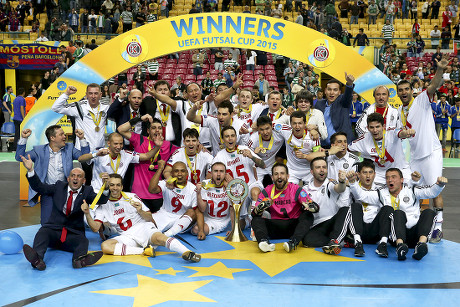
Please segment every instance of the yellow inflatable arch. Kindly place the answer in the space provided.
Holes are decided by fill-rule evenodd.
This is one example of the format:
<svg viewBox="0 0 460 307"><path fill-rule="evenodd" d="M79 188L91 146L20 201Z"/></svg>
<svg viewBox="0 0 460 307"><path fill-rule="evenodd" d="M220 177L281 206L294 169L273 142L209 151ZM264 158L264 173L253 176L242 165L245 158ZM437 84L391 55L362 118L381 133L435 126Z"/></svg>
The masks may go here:
<svg viewBox="0 0 460 307"><path fill-rule="evenodd" d="M390 102L395 103L397 99L395 85L375 66L351 48L319 32L292 22L260 15L233 13L207 13L203 14L183 15L165 19L136 28L114 38L95 49L76 63L55 81L41 97L22 123L21 129L30 128L34 131L27 144L29 149L34 145L47 143L44 132L47 126L57 123L62 116L50 110L53 103L71 84L77 88L77 93L69 98L69 102L77 101L84 97L87 85L91 83L101 83L136 64L171 53L200 48L221 47L249 48L278 54L301 61L315 67L345 83L345 72L353 75L356 79L355 91L368 101L373 102L372 91L378 85L386 85L390 90ZM26 184L21 184L21 199L27 199Z"/></svg>

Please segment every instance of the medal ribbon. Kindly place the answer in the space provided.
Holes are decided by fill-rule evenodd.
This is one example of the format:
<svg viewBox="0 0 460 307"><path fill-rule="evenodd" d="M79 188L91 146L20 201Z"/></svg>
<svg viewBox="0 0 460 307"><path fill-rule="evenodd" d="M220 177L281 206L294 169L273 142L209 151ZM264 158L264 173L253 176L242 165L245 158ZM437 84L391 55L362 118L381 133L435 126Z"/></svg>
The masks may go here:
<svg viewBox="0 0 460 307"><path fill-rule="evenodd" d="M96 119L96 114L94 114L92 110L89 110L90 115L92 118L93 122L96 126L98 129L102 118L102 113L100 111L100 105L98 105L98 108L96 113L98 114L98 119Z"/></svg>
<svg viewBox="0 0 460 307"><path fill-rule="evenodd" d="M375 139L373 139L374 144L376 151L378 155L381 159L384 159L386 153L385 142L385 135L386 131L384 129L383 134L382 143L382 147L381 151Z"/></svg>
<svg viewBox="0 0 460 307"><path fill-rule="evenodd" d="M160 152L160 148L155 155L150 161L151 163L149 164L154 164L152 163L156 162L157 159ZM149 139L148 141L148 151L151 151L152 149L151 141Z"/></svg>
<svg viewBox="0 0 460 307"><path fill-rule="evenodd" d="M368 203L362 202L361 202L365 212L366 210L367 212ZM361 188L362 188L361 182L358 183Z"/></svg>
<svg viewBox="0 0 460 307"><path fill-rule="evenodd" d="M288 185L286 185L279 193L275 195L275 186L272 187L271 193L270 197L272 200L273 201L279 197L286 189Z"/></svg>
<svg viewBox="0 0 460 307"><path fill-rule="evenodd" d="M116 173L117 173L121 160L121 154L118 154L116 160L117 158L116 167L114 167L114 165L113 160L114 160L111 156L110 165L111 163L111 167L115 174Z"/></svg>
<svg viewBox="0 0 460 307"><path fill-rule="evenodd" d="M409 111L413 103L414 99L412 99L412 100L409 104L407 108L407 112L404 111L404 106L401 106L401 120L404 127L406 128L407 123L407 119Z"/></svg>
<svg viewBox="0 0 460 307"><path fill-rule="evenodd" d="M199 133L200 131L200 125L195 123L193 123L191 127L192 129L196 129ZM203 110L203 106L198 110L197 115L200 116L201 116ZM191 108L193 105L189 100L189 104Z"/></svg>
<svg viewBox="0 0 460 307"><path fill-rule="evenodd" d="M197 159L196 155L193 157L195 157L194 166L195 166L193 170L193 167L191 161L187 153L185 153L187 164L191 172L192 178L193 180L193 175L197 174L196 173Z"/></svg>
<svg viewBox="0 0 460 307"><path fill-rule="evenodd" d="M272 134L268 147L269 148L264 148L263 143L263 141L261 135L259 135L259 147L266 150L267 151L268 151L272 148L274 140L274 138Z"/></svg>
<svg viewBox="0 0 460 307"><path fill-rule="evenodd" d="M211 188L221 188L223 186L223 182L222 181L221 185L217 185L213 183L212 184L210 179L208 182L201 186L206 190L207 190Z"/></svg>
<svg viewBox="0 0 460 307"><path fill-rule="evenodd" d="M239 107L238 114L238 118L240 118L241 120L240 116L241 118L241 114L242 112L247 114L251 114L252 110L252 104L250 104L248 109L240 108Z"/></svg>
<svg viewBox="0 0 460 307"><path fill-rule="evenodd" d="M289 146L293 148L294 150L298 150L303 148L303 142L306 135L306 133L304 129L303 136L301 141L301 145L300 147L295 145L292 145L291 142L293 135L293 133L291 133L291 136L289 138L287 142L288 142Z"/></svg>
<svg viewBox="0 0 460 307"><path fill-rule="evenodd" d="M391 200L391 204L394 210L399 210L400 205L400 201L398 197L398 199L392 195L390 193Z"/></svg>
<svg viewBox="0 0 460 307"><path fill-rule="evenodd" d="M175 177L170 176L172 177L170 177L165 181L170 184L175 184L175 186L181 189L184 189L185 187L185 185L181 185L177 184L177 178Z"/></svg>

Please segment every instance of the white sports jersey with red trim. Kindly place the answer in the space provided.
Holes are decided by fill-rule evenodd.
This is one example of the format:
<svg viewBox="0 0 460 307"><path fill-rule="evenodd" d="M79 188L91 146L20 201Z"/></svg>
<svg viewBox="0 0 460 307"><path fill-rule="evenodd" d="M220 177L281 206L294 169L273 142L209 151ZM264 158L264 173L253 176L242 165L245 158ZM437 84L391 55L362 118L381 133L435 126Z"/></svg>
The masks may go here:
<svg viewBox="0 0 460 307"><path fill-rule="evenodd" d="M218 121L217 117L209 115L201 115L201 126L210 128L210 138L212 149L213 156L219 152L221 143L220 140L220 136L221 128ZM240 141L240 136L239 131L241 127L244 123L235 117L233 117L231 126L232 126L236 129L237 143L241 142Z"/></svg>
<svg viewBox="0 0 460 307"><path fill-rule="evenodd" d="M134 225L141 223L149 223L144 220L130 202L131 201L138 202L142 204L142 211L150 211L148 209L137 195L133 193L124 193L127 197L127 199L122 196L117 200L109 200L106 204L98 206L95 211L95 215L94 220L103 223L107 222L120 234L129 229Z"/></svg>
<svg viewBox="0 0 460 307"><path fill-rule="evenodd" d="M200 152L193 156L189 156L190 161L193 170L197 172L198 179L196 180L192 177L190 167L187 162L185 148L178 148L173 154L166 164L172 167L176 162L183 162L186 164L188 172L188 179L191 183L195 184L205 179L208 168L210 168L213 157L210 153L206 152Z"/></svg>
<svg viewBox="0 0 460 307"><path fill-rule="evenodd" d="M268 150L270 141L262 141L263 147L267 149L265 153L259 152L258 155L265 163L267 169L271 172L272 167L276 161L276 155L279 150L282 146L284 142L284 138L278 132L274 131L272 134L273 138L273 142L272 147ZM254 149L260 147L259 140L259 133L255 131L251 136L247 145L250 149L254 151Z"/></svg>
<svg viewBox="0 0 460 307"><path fill-rule="evenodd" d="M361 157L369 159L373 161L376 167L375 169L376 175L375 182L385 184L385 173L388 168L398 168L402 171L405 178L408 179L411 177L406 178L408 174L410 175L410 169L408 164L405 159L401 139L399 139L398 135L401 129L388 129L385 134L385 150L384 162L383 164L376 149L372 135L368 132L351 143L348 147L349 151L361 153Z"/></svg>
<svg viewBox="0 0 460 307"><path fill-rule="evenodd" d="M207 202L207 208L205 213L205 217L221 220L224 219L230 219L229 211L231 203L227 195L225 187L211 187L207 189L201 188L201 196L203 201ZM211 179L203 180L203 186L209 183L211 183Z"/></svg>
<svg viewBox="0 0 460 307"><path fill-rule="evenodd" d="M189 181L183 189L175 187L171 190L166 187L166 180L161 180L158 185L161 188L163 197L163 204L162 209L168 212L180 215L184 214L188 209L193 209L197 207L196 192L196 187L191 183Z"/></svg>
<svg viewBox="0 0 460 307"><path fill-rule="evenodd" d="M285 141L286 146L287 162L287 166L289 170L305 173L310 173L310 162L305 159L300 159L296 157L294 147L299 148L300 151L305 154L309 154L313 152L313 148L320 145L320 140L313 141L310 137L310 133L306 132L305 136L301 138L295 137L292 133L292 129L290 126L281 124L274 124L274 130L280 133L283 137ZM288 144L289 138L290 142Z"/></svg>
<svg viewBox="0 0 460 307"><path fill-rule="evenodd" d="M250 150L253 156L260 158L249 147L241 145L233 152L229 152L225 149L219 151L213 160L211 164L212 165L217 162L223 162L226 166L226 171L234 178L238 178L242 179L249 185L256 181L254 174L254 168L255 164L254 161L247 157L243 156L243 154L238 152L246 149Z"/></svg>
<svg viewBox="0 0 460 307"><path fill-rule="evenodd" d="M120 162L117 168L117 158L113 159L110 154L103 156L99 156L89 161L94 164L93 168L91 184L94 190L99 190L102 186L103 182L100 176L101 173L106 173L111 174L115 173L114 169L118 170L115 172L123 177L125 174L130 163L139 163L139 153L125 150L120 150Z"/></svg>
<svg viewBox="0 0 460 307"><path fill-rule="evenodd" d="M268 108L268 105L264 105L259 103L255 104L252 104L251 111L237 108L234 109L237 113L237 118L243 122L249 127L251 127L254 122L256 122L261 113L264 109Z"/></svg>
<svg viewBox="0 0 460 307"><path fill-rule="evenodd" d="M431 106L431 100L428 95L426 89L415 98L408 112L406 126L407 128L416 130L415 136L409 139L411 151L411 159L421 159L431 155L434 150L442 148L438 137L436 133L435 124L433 118ZM401 114L402 106L398 107L398 113Z"/></svg>

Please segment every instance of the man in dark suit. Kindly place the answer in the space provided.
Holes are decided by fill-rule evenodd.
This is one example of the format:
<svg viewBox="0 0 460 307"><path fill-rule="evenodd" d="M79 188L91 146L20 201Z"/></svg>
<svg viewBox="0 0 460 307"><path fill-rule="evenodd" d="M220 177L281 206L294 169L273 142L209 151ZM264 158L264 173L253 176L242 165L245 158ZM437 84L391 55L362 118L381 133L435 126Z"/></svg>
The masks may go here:
<svg viewBox="0 0 460 307"><path fill-rule="evenodd" d="M90 153L90 147L84 136L83 130L77 128L75 131L76 136L80 139L81 150L76 149L73 144L65 142L66 136L62 128L57 125L53 125L46 128L45 135L49 143L44 145L34 146L32 150L26 152L27 141L32 133L32 129L24 129L21 133L21 138L18 143L15 159L20 162L22 156L30 156L36 167L36 174L41 182L49 184L55 184L59 179L63 181L67 179L73 167L73 160L77 160L82 154ZM41 221L42 225L46 223L51 213L52 205L52 198L46 195L41 195ZM35 206L38 202L38 197L41 194L29 187L28 202L30 206Z"/></svg>
<svg viewBox="0 0 460 307"><path fill-rule="evenodd" d="M121 88L119 95L110 106L107 112L107 116L115 121L117 129L121 125L127 122L131 119L138 117L140 118L140 107L142 103L142 92L137 89L133 89L127 97L128 91L129 90ZM142 130L141 121L133 127L133 131L140 134Z"/></svg>
<svg viewBox="0 0 460 307"><path fill-rule="evenodd" d="M355 78L345 72L346 85L344 94L341 93L341 83L335 79L328 81L325 92L326 98L320 100L316 103L315 108L323 112L328 134L328 138L322 141L322 146L328 148L330 147L330 136L337 132L345 132L347 135L347 139L348 143L354 140L354 135L349 117L349 109L351 106Z"/></svg>
<svg viewBox="0 0 460 307"><path fill-rule="evenodd" d="M29 154L27 158L21 156L24 166L28 171L27 178L32 188L43 195L49 195L52 197L53 205L50 217L43 225L36 234L34 239L33 248L26 244L23 247L23 251L26 258L31 264L35 268L41 271L46 269L46 265L43 259L46 251L48 247L59 249L73 253L72 264L73 268L81 268L96 263L103 255L102 251L88 253L88 248L89 242L85 235L84 214L81 208L84 199L87 203L92 203L96 196L91 186L85 186L85 174L83 170L79 168L75 168L71 170L67 182L63 181L59 181L54 184L46 184L41 182L34 170L33 162ZM108 196L100 197L99 203L103 203L107 202Z"/></svg>

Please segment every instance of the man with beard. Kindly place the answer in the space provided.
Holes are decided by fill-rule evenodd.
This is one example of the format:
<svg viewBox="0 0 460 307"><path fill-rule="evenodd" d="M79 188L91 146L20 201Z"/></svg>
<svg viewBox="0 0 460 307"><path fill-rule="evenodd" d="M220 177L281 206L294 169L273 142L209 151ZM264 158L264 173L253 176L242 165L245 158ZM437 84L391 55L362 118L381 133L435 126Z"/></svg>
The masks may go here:
<svg viewBox="0 0 460 307"><path fill-rule="evenodd" d="M375 103L366 108L358 120L356 126L356 131L359 137L363 134L368 131L367 126L367 117L371 114L376 112L382 115L384 119L384 124L385 130L392 128L401 128L401 123L399 115L398 110L392 106L388 104L389 94L389 90L386 86L380 85L375 88L373 95L375 99Z"/></svg>
<svg viewBox="0 0 460 307"><path fill-rule="evenodd" d="M276 239L289 238L289 240L283 244L284 249L288 253L296 249L298 244L304 237L313 223L313 217L312 212L316 212L320 209L317 204L312 202L305 190L294 184L288 182L289 175L287 167L283 164L277 163L272 168L272 179L274 183L266 188L260 193L255 207L252 211L253 218L251 224L261 252L269 252L275 250L275 244L269 242L269 238ZM262 215L265 210L269 211L271 218L263 218Z"/></svg>
<svg viewBox="0 0 460 307"><path fill-rule="evenodd" d="M224 163L220 162L215 162L211 168L211 179L204 180L196 185L198 206L199 210L197 210L197 224L192 228L191 233L198 236L196 237L200 240L204 240L207 235L217 233L225 230L233 219L233 208L226 192L226 167Z"/></svg>

